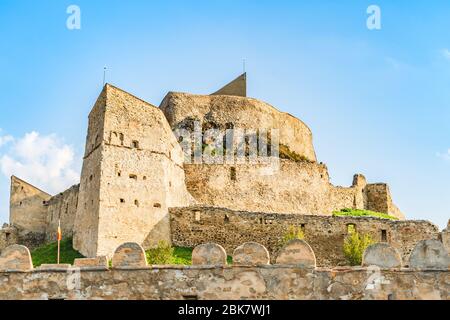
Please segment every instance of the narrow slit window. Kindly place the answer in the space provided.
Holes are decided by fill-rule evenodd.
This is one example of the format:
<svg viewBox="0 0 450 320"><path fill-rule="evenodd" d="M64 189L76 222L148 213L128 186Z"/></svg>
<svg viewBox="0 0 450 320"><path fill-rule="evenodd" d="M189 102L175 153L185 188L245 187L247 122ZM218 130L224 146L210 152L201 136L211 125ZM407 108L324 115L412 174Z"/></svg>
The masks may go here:
<svg viewBox="0 0 450 320"><path fill-rule="evenodd" d="M125 199L121 198L120 201L120 203L125 203Z"/></svg>
<svg viewBox="0 0 450 320"><path fill-rule="evenodd" d="M231 181L236 181L237 179L236 173L236 169L235 167L231 167L230 170L230 177Z"/></svg>
<svg viewBox="0 0 450 320"><path fill-rule="evenodd" d="M133 174L130 174L129 177L131 179L137 180L137 175Z"/></svg>
<svg viewBox="0 0 450 320"><path fill-rule="evenodd" d="M383 242L387 242L387 230L383 230L385 229L381 230L381 241Z"/></svg>
<svg viewBox="0 0 450 320"><path fill-rule="evenodd" d="M132 146L133 148L138 149L139 147L139 142L135 140L133 141L132 142Z"/></svg>

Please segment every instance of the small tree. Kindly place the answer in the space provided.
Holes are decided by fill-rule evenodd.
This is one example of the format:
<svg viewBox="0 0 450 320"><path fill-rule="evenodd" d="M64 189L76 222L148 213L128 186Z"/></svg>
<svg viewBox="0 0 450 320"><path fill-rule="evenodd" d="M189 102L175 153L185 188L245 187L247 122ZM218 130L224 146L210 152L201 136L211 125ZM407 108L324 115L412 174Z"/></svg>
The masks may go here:
<svg viewBox="0 0 450 320"><path fill-rule="evenodd" d="M286 245L289 241L296 239L304 240L304 233L301 227L291 225L283 236L281 241L282 246Z"/></svg>
<svg viewBox="0 0 450 320"><path fill-rule="evenodd" d="M350 265L354 266L361 265L362 261L363 254L367 247L375 243L375 242L371 236L367 234L361 236L357 231L353 229L349 234L344 241L343 251L346 258Z"/></svg>
<svg viewBox="0 0 450 320"><path fill-rule="evenodd" d="M163 240L161 240L160 242L159 240L157 247L152 249L147 250L146 254L147 260L149 264L159 265L164 264L169 264L172 262L173 252L174 254L174 249L170 244Z"/></svg>

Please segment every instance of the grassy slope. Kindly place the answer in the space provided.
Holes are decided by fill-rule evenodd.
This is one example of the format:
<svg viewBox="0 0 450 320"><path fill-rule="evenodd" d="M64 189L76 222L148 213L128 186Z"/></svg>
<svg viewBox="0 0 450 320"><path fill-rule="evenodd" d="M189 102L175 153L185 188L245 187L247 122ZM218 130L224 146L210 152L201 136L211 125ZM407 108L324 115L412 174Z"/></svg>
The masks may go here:
<svg viewBox="0 0 450 320"><path fill-rule="evenodd" d="M192 263L192 254L193 248L181 247L174 247L174 252L172 258L171 264L178 265L191 265ZM227 263L230 264L232 263L232 257L228 255L227 259Z"/></svg>
<svg viewBox="0 0 450 320"><path fill-rule="evenodd" d="M38 267L42 264L53 264L57 263L57 242L44 245L32 251L31 253L34 267ZM65 239L61 241L61 250L60 263L64 263L73 264L75 258L84 258L80 253L73 249L72 244L72 239ZM178 265L192 265L192 248L179 247L175 247L174 252L172 258L171 264ZM232 260L230 256L228 256L228 263L230 264Z"/></svg>
<svg viewBox="0 0 450 320"><path fill-rule="evenodd" d="M399 220L396 217L383 213L376 212L368 210L350 209L342 209L341 211L337 211L333 212L333 216L341 216L362 217L373 217L386 219L395 220Z"/></svg>
<svg viewBox="0 0 450 320"><path fill-rule="evenodd" d="M34 267L40 266L42 264L57 264L57 242L52 242L54 243L47 244L35 249L31 253ZM84 258L80 253L73 249L72 244L72 239L70 238L68 239L63 239L61 242L60 255L60 263L64 263L73 264L75 258Z"/></svg>

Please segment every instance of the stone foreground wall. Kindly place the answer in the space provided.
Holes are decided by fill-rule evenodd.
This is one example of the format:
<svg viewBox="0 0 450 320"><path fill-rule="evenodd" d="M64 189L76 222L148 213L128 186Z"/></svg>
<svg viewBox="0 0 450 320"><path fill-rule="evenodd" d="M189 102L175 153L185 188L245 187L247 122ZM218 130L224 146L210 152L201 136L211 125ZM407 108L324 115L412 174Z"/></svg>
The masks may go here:
<svg viewBox="0 0 450 320"><path fill-rule="evenodd" d="M315 267L314 253L305 241L294 240L286 245L278 257L276 265L268 265L269 257L266 249L258 243L245 243L233 252L233 266L226 266L226 252L222 247L213 243L202 245L193 250L193 259L198 265L190 266L147 266L144 249L135 243L125 243L117 248L112 259L112 267L109 268L105 256L92 259L77 259L73 265L44 265L33 270L30 253L26 247L17 245L8 247L0 257L0 299L190 299L305 299L338 300L361 299L382 300L421 299L450 300L450 259L442 244L437 241L423 241L418 243L410 262L414 269L399 269L400 258L393 247L374 247L367 248L364 257L376 263L367 267L324 269ZM386 267L388 263L394 267Z"/></svg>
<svg viewBox="0 0 450 320"><path fill-rule="evenodd" d="M271 253L276 254L281 246L280 241L290 226L299 226L303 229L306 239L316 253L317 261L319 266L334 266L345 265L346 262L342 252L343 242L348 233L348 226L353 224L358 232L370 234L378 242L386 242L398 249L404 261L408 261L409 256L416 243L421 240L440 238L439 228L427 221L394 221L385 219L354 217L340 217L305 215L283 214L272 214L256 212L234 211L229 209L197 206L198 207L170 208L172 241L175 245L192 247L207 242L214 242L220 244L230 252L243 242L256 241L266 246Z"/></svg>
<svg viewBox="0 0 450 320"><path fill-rule="evenodd" d="M201 300L218 299L312 299L329 300L368 299L387 300L424 299L449 300L450 278L448 271L381 270L375 277L371 268L325 269L310 270L294 266L275 266L243 267L208 267L202 266L180 267L156 267L141 269L115 270L94 270L77 273L77 269L63 271L36 271L25 273L0 273L0 299L131 299L168 300L197 299ZM78 288L72 284L81 284Z"/></svg>

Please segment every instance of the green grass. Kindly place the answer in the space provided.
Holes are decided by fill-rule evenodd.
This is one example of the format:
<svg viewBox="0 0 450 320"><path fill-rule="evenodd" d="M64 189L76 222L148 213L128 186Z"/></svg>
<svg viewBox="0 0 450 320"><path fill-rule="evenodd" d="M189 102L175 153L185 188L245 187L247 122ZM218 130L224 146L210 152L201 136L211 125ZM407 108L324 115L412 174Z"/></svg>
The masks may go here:
<svg viewBox="0 0 450 320"><path fill-rule="evenodd" d="M394 220L399 220L396 217L383 213L367 210L354 209L350 209L346 208L348 209L343 209L340 211L335 211L333 212L333 216L340 216L361 217L374 217L378 218Z"/></svg>
<svg viewBox="0 0 450 320"><path fill-rule="evenodd" d="M43 264L57 264L57 242L53 242L37 248L31 252L34 267L37 267ZM83 256L72 247L72 238L61 240L60 257L60 264L72 264L76 258L83 258ZM178 265L192 265L192 254L193 248L181 247L175 247L169 264ZM228 264L232 264L232 257L228 256L227 259Z"/></svg>
<svg viewBox="0 0 450 320"><path fill-rule="evenodd" d="M43 264L57 264L57 242L53 242L42 246L37 248L31 252L32 259L34 267L37 267ZM67 239L63 239L60 244L60 263L65 264L72 264L76 258L84 258L80 253L73 249L72 244L72 238Z"/></svg>
<svg viewBox="0 0 450 320"><path fill-rule="evenodd" d="M174 247L173 255L172 255L171 259L170 264L177 265L192 265L192 254L193 248L183 247ZM228 264L232 264L232 258L233 257L229 256L227 258L227 262ZM151 263L148 260L149 264Z"/></svg>
<svg viewBox="0 0 450 320"><path fill-rule="evenodd" d="M175 246L174 251L172 258L172 264L179 265L191 265L192 263L192 253L193 249L192 248L180 247L176 247Z"/></svg>

